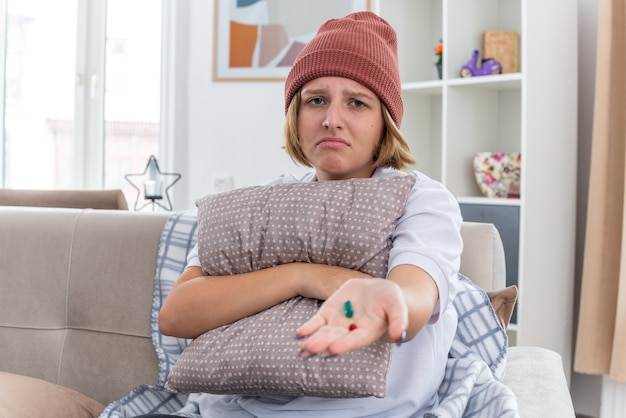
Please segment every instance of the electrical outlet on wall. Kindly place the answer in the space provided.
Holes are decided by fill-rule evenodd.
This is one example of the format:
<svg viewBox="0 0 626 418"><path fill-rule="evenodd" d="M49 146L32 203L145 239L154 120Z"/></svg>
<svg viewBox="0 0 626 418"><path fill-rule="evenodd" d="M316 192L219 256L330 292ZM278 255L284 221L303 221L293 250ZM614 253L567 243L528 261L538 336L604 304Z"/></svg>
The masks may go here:
<svg viewBox="0 0 626 418"><path fill-rule="evenodd" d="M220 173L222 174L217 174L212 177L211 186L212 192L213 194L229 191L234 188L234 175L226 173Z"/></svg>

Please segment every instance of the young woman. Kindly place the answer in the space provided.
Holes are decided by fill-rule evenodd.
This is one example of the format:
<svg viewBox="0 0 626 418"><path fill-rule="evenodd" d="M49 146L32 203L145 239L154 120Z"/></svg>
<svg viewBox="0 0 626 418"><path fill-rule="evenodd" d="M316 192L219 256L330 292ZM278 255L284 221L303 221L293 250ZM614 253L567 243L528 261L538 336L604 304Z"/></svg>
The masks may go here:
<svg viewBox="0 0 626 418"><path fill-rule="evenodd" d="M387 396L350 399L278 396L200 395L198 402L202 416L254 417L309 416L340 417L419 417L438 404L437 391L443 379L448 352L456 330L457 318L451 305L456 293L456 283L462 245L460 234L461 218L457 202L442 185L418 172L406 173L402 171L413 160L406 142L399 131L403 110L395 31L385 20L370 12L359 12L324 23L313 40L302 50L292 68L285 85L286 149L294 161L313 168L310 173L300 179L286 174L272 183L325 181L415 175L416 181L409 195L406 207L393 232L387 277L375 278L346 268L308 263L285 264L249 273L227 276L206 276L200 266L197 249L189 254L188 265L163 305L159 321L163 334L192 339L209 330L259 312L298 295L325 301L317 313L296 331L302 341L299 355L304 358L315 355L334 356L361 348L381 339L393 345L390 368L387 377ZM343 308L346 300L351 302L351 310L358 314L358 330L351 331Z"/></svg>

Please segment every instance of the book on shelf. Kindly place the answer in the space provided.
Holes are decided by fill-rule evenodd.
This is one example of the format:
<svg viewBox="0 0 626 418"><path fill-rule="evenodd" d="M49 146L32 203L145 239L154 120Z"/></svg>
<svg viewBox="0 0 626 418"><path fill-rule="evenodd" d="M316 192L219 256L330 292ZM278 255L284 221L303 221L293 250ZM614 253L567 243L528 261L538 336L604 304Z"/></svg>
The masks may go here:
<svg viewBox="0 0 626 418"><path fill-rule="evenodd" d="M511 31L489 30L483 32L483 59L493 58L502 64L502 73L513 73L519 71L519 36L517 32Z"/></svg>

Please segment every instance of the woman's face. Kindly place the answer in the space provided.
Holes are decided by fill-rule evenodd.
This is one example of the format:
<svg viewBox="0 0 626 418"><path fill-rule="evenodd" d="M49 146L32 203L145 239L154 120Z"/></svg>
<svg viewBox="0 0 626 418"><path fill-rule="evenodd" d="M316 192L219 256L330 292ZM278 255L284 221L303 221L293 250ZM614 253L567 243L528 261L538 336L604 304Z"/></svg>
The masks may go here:
<svg viewBox="0 0 626 418"><path fill-rule="evenodd" d="M301 89L301 105L298 116L298 134L302 152L315 168L318 181L370 177L374 170L374 154L384 133L384 124L380 99L370 90L354 80L338 77L323 77L308 82Z"/></svg>

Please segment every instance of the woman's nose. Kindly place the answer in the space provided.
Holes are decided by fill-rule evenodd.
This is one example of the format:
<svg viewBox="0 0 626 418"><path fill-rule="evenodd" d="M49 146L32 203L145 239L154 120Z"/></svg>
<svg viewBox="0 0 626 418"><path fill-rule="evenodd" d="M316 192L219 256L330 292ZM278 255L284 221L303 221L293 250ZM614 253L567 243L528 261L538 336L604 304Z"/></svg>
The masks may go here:
<svg viewBox="0 0 626 418"><path fill-rule="evenodd" d="M343 125L343 110L340 104L336 103L332 103L327 107L326 116L323 122L323 127L327 129L336 128L341 128Z"/></svg>

